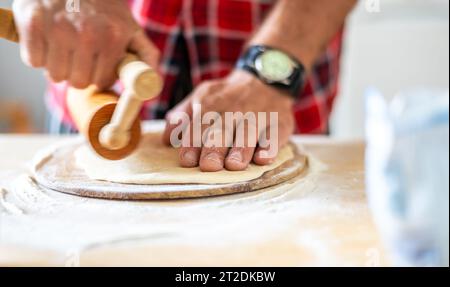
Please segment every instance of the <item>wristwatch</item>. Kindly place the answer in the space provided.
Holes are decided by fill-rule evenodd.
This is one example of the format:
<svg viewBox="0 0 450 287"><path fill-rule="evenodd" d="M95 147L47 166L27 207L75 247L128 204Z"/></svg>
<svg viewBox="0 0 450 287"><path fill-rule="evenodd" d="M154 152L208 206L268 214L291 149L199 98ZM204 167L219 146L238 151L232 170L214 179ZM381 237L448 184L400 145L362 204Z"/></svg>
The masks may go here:
<svg viewBox="0 0 450 287"><path fill-rule="evenodd" d="M282 51L271 47L260 45L256 45L250 47L242 54L237 63L236 67L248 71L257 77L266 84L277 88L287 92L293 97L297 98L301 88L303 87L305 75L305 69L303 65L293 57Z"/></svg>

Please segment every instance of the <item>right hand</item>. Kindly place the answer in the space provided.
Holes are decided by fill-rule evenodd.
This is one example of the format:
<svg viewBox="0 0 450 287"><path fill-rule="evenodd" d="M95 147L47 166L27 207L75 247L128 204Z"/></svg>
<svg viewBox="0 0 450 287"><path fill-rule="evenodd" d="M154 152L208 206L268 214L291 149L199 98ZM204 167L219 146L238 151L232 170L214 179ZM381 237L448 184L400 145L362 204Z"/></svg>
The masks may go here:
<svg viewBox="0 0 450 287"><path fill-rule="evenodd" d="M67 81L71 86L81 89L91 84L95 84L101 89L111 86L117 78L116 71L117 66L124 57L127 51L135 52L142 60L151 66L157 68L159 57L159 51L147 37L145 33L134 20L125 0L81 0L79 12L71 12L66 9L66 0L52 0L48 1L32 0L14 0L13 7L16 24L19 34L21 46L21 55L24 62L31 67L45 68L50 79L55 82Z"/></svg>

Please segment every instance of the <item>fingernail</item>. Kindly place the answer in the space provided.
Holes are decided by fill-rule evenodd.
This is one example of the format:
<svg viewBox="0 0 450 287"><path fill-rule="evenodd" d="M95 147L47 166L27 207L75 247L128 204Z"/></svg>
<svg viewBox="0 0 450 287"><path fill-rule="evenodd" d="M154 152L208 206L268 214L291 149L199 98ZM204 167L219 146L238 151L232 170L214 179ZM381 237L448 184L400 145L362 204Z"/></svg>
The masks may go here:
<svg viewBox="0 0 450 287"><path fill-rule="evenodd" d="M243 161L243 157L241 152L237 151L235 152L233 152L229 157L230 160L234 161L241 162Z"/></svg>
<svg viewBox="0 0 450 287"><path fill-rule="evenodd" d="M212 161L220 165L221 164L223 163L221 161L218 154L214 153L210 153L205 156L206 161L207 160Z"/></svg>
<svg viewBox="0 0 450 287"><path fill-rule="evenodd" d="M274 160L276 156L276 153L275 153L272 151L265 150L261 150L259 153L259 157L263 159L267 159L271 161L275 161Z"/></svg>
<svg viewBox="0 0 450 287"><path fill-rule="evenodd" d="M183 154L183 160L187 161L191 164L196 164L197 160L196 154L192 151L188 151Z"/></svg>

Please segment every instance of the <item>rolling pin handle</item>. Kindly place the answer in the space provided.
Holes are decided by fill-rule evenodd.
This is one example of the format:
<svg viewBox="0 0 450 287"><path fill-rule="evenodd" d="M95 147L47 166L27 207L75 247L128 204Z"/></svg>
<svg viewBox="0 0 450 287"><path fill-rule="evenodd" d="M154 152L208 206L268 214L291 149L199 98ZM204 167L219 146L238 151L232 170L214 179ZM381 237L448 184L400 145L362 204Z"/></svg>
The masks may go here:
<svg viewBox="0 0 450 287"><path fill-rule="evenodd" d="M124 85L125 89L118 102L110 123L103 128L99 135L100 143L105 147L113 150L117 150L126 146L130 140L130 130L141 109L143 102L156 96L161 92L162 84L162 80L155 70L145 63L138 60L137 56L130 54L129 53L119 66L119 77Z"/></svg>
<svg viewBox="0 0 450 287"><path fill-rule="evenodd" d="M110 149L115 150L121 149L127 145L130 139L130 129L134 121L139 114L142 102L131 90L125 90L122 94L117 104L109 124L102 128L99 135L99 140L102 145L103 146Z"/></svg>
<svg viewBox="0 0 450 287"><path fill-rule="evenodd" d="M155 97L161 92L162 86L162 80L158 73L154 69L144 62L139 60L137 56L133 54L126 54L128 55L124 58L119 66L119 78L123 84L125 88L134 92L136 97L142 100L140 101L145 101Z"/></svg>

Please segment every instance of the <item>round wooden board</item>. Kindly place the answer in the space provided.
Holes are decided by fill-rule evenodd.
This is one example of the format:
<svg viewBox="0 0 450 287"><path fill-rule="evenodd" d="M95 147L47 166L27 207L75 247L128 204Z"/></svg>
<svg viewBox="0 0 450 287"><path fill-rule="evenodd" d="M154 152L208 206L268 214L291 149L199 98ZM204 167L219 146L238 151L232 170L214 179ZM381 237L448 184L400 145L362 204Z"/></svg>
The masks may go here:
<svg viewBox="0 0 450 287"><path fill-rule="evenodd" d="M221 184L161 184L149 185L123 184L89 179L84 171L75 164L75 150L79 147L81 143L63 145L53 149L45 154L40 156L34 165L34 176L37 183L42 187L61 192L85 197L120 200L151 200L174 199L207 197L254 191L276 185L291 179L303 173L308 167L307 157L299 153L295 145L292 144L295 156L290 160L273 170L265 172L262 176L256 179L244 182Z"/></svg>

